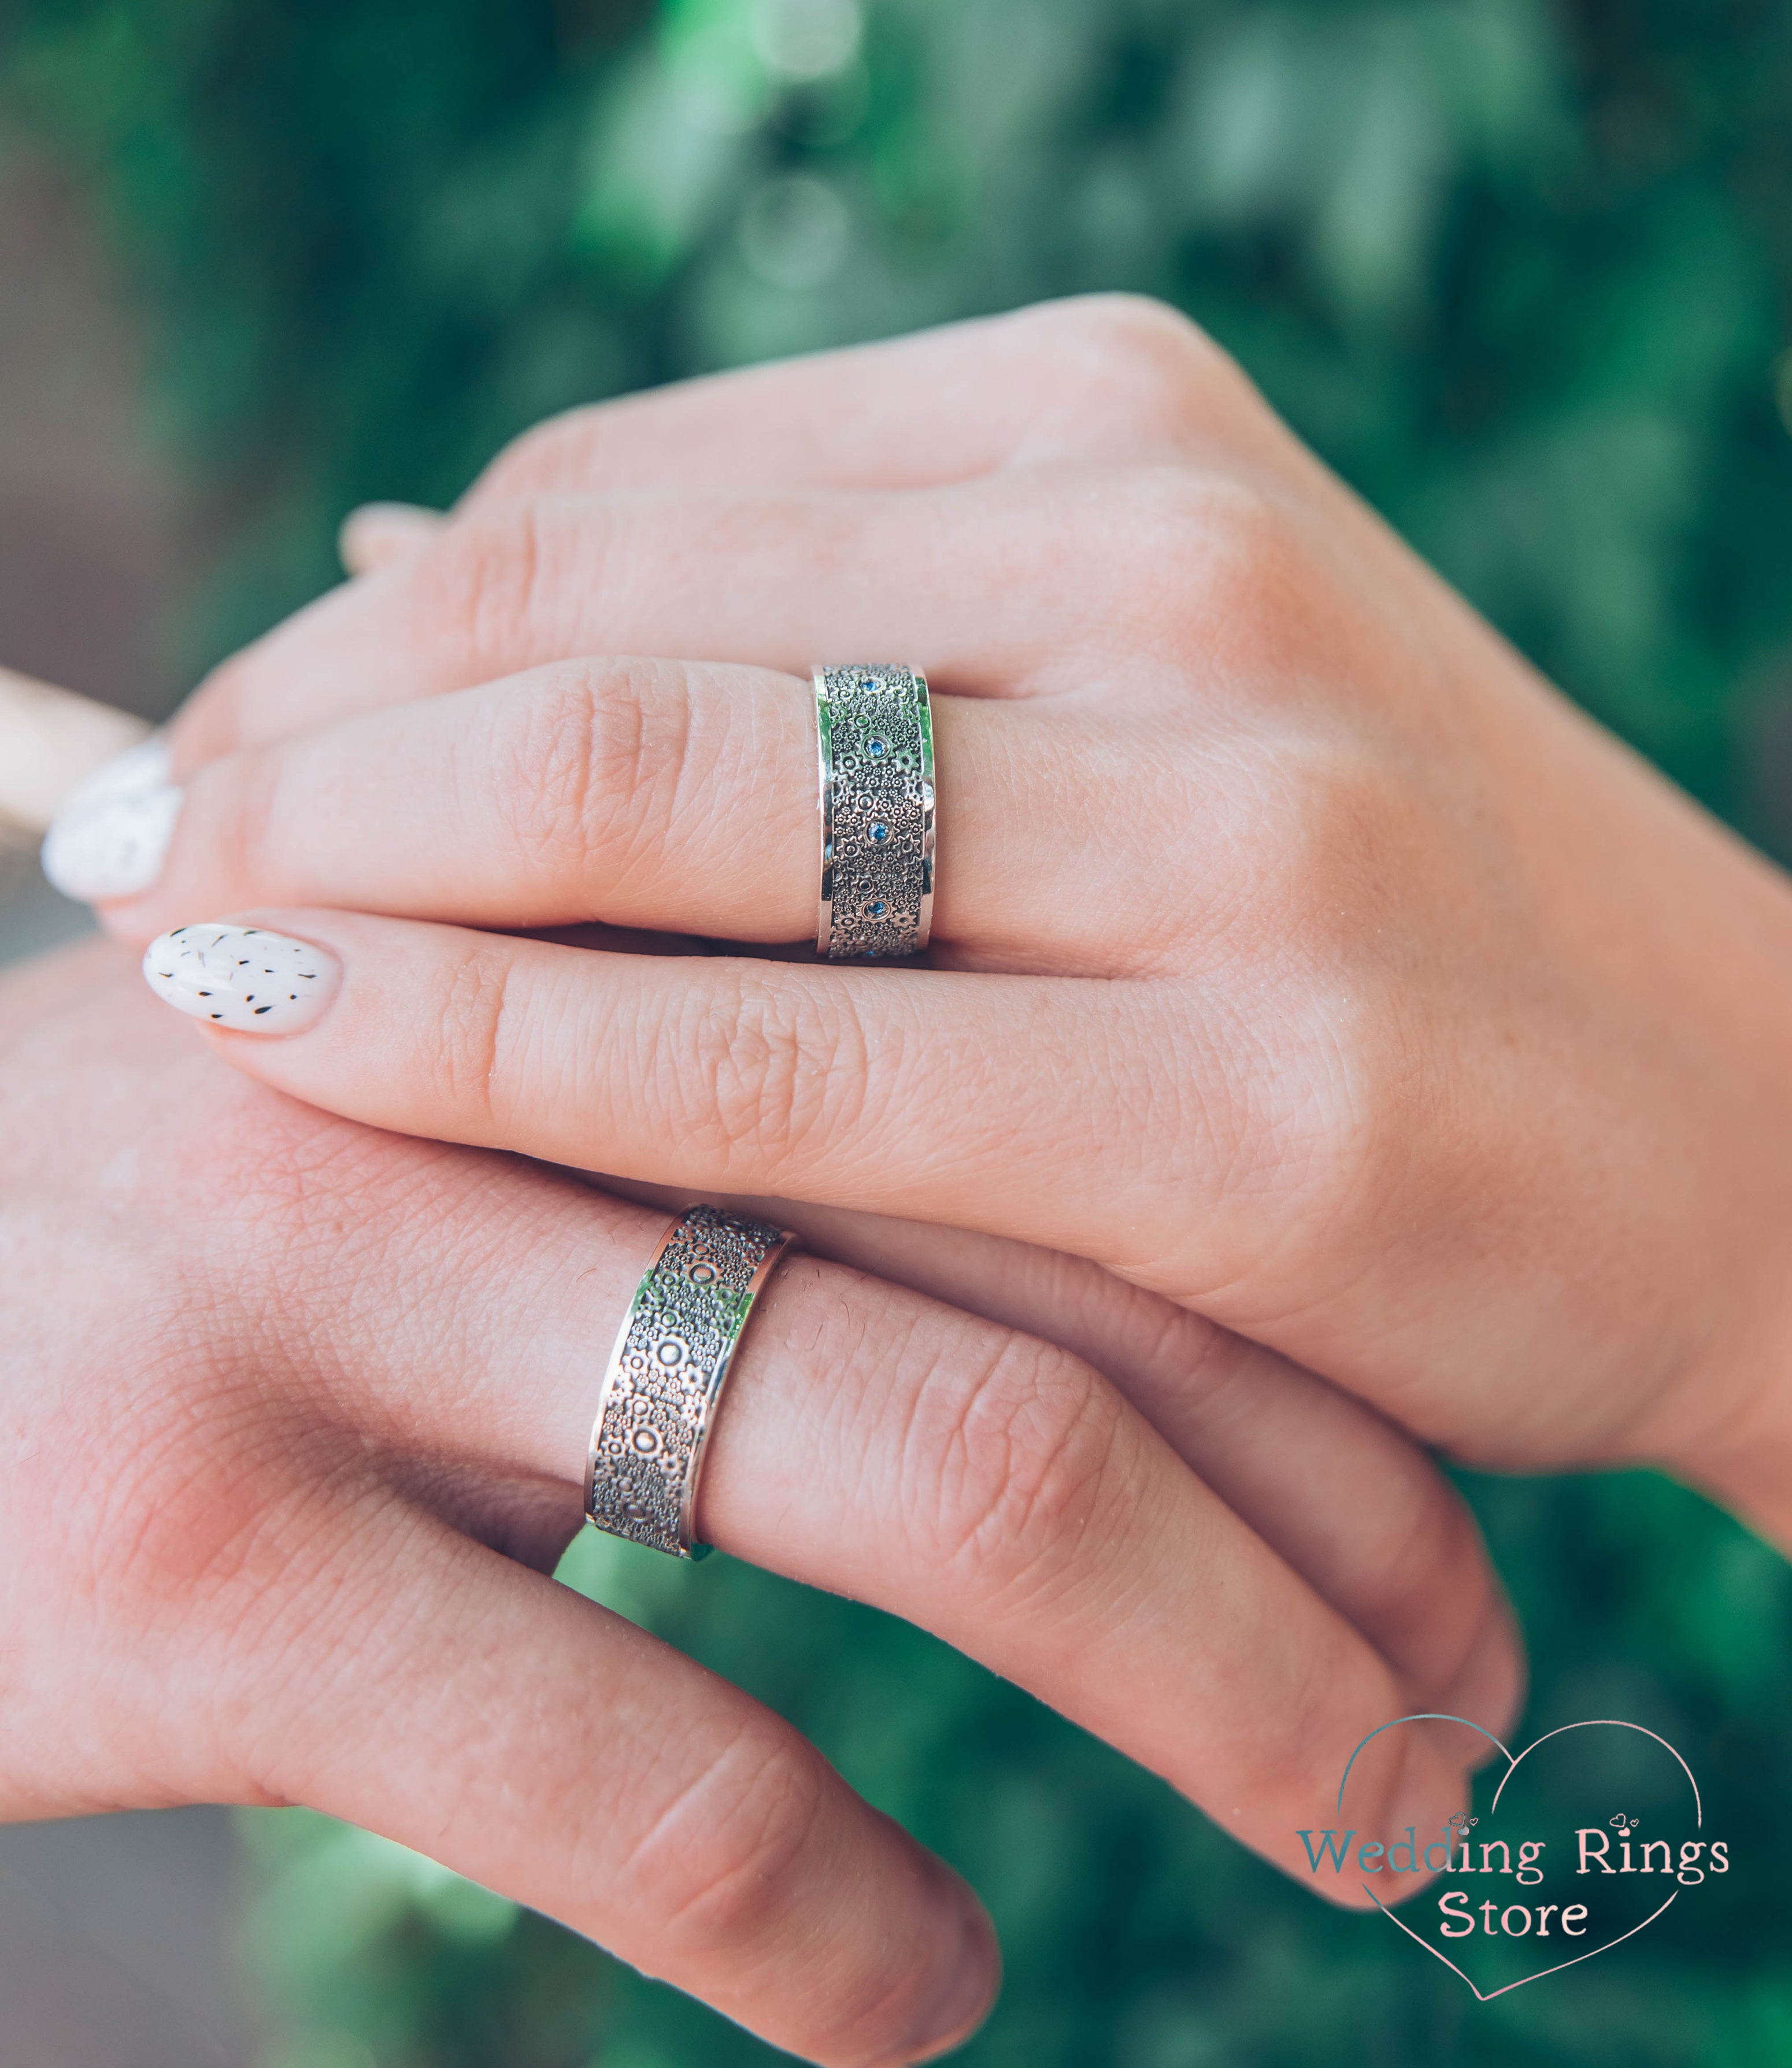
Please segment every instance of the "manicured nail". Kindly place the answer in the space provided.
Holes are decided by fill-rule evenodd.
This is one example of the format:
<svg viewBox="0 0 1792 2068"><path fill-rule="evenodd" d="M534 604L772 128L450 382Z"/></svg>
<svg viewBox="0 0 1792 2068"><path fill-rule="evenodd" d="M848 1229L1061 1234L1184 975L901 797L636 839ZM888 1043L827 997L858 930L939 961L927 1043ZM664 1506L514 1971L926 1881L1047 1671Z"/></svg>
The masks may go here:
<svg viewBox="0 0 1792 2068"><path fill-rule="evenodd" d="M169 750L161 735L153 735L100 767L64 800L43 845L41 865L50 882L65 896L83 903L135 896L148 889L158 877L181 811L184 792L169 782Z"/></svg>
<svg viewBox="0 0 1792 2068"><path fill-rule="evenodd" d="M160 997L185 1015L238 1031L279 1036L303 1032L320 1019L336 994L341 968L334 957L312 944L263 929L214 923L185 926L161 936L146 950L142 966L146 980Z"/></svg>

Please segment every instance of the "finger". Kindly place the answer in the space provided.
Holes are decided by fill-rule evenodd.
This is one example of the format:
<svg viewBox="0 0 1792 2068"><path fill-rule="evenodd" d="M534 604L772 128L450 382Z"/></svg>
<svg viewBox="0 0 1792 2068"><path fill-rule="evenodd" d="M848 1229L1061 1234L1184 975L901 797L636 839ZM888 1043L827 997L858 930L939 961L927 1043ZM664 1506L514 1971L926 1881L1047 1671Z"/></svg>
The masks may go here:
<svg viewBox="0 0 1792 2068"><path fill-rule="evenodd" d="M916 1620L1150 1765L1285 1867L1299 1862L1293 1834L1357 1738L1417 1702L1414 1691L1210 1494L1085 1364L1015 1329L980 1325L898 1289L799 1257L762 1294L712 1431L697 1520L699 1536L758 1564ZM552 1354L506 1368L497 1398L480 1329L445 1375L465 1390L457 1419L462 1437L521 1473L575 1469L595 1378L572 1388ZM1420 1744L1362 1776L1364 1816L1403 1822L1453 1808L1463 1749ZM620 1241L593 1240L605 1224L594 1205L576 1305L591 1315L622 1312L661 1223L622 1223ZM496 1337L515 1309L540 1312L550 1287L519 1287L486 1328Z"/></svg>
<svg viewBox="0 0 1792 2068"><path fill-rule="evenodd" d="M760 670L625 660L566 663L479 689L365 714L338 726L222 757L194 776L153 892L108 912L114 930L140 942L193 911L310 903L513 930L586 922L770 943L815 938L820 876L814 698L810 683ZM933 937L969 965L1114 976L1155 967L1158 945L1111 914L1146 916L1128 892L1149 861L1125 829L1105 844L1081 837L1078 827L1105 820L1102 773L1130 741L1148 759L1149 713L1109 719L1056 699L1019 706L940 696L933 699L938 810L953 840L935 893Z"/></svg>
<svg viewBox="0 0 1792 2068"><path fill-rule="evenodd" d="M1112 678L1123 650L1129 695L1184 677L1188 652L1211 653L1218 674L1237 646L1239 607L1263 596L1241 580L1261 543L1262 505L1227 477L1167 468L991 478L922 493L645 494L495 503L444 529L434 543L324 598L218 670L173 733L177 764L187 770L237 744L310 728L364 708L432 696L582 654L649 653L764 666L804 676L816 661L896 661L922 667L945 691L1004 696L1074 690ZM1277 588L1277 608L1303 625L1321 596Z"/></svg>
<svg viewBox="0 0 1792 2068"><path fill-rule="evenodd" d="M527 433L490 466L462 505L463 513L495 502L560 493L678 488L919 488L967 479L997 470L1089 459L1116 462L1220 454L1285 466L1301 451L1238 367L1202 330L1165 304L1127 295L1076 298L883 342L702 379L572 411Z"/></svg>
<svg viewBox="0 0 1792 2068"><path fill-rule="evenodd" d="M762 1337L714 1431L697 1527L738 1555L915 1620L1167 1779L1240 1840L1291 1872L1301 1869L1296 1836L1350 1746L1412 1704L1408 1682L1205 1485L1092 1366L1035 1335L973 1321L800 1256L784 1267L754 1323ZM1366 1778L1362 1812L1372 1828L1438 1824L1458 1803L1464 1765L1479 1759L1465 1732L1448 1732L1391 1753Z"/></svg>
<svg viewBox="0 0 1792 2068"><path fill-rule="evenodd" d="M345 518L339 535L339 556L346 571L353 576L369 573L392 560L430 543L438 534L446 520L440 513L411 504L384 502L360 505Z"/></svg>
<svg viewBox="0 0 1792 2068"><path fill-rule="evenodd" d="M1412 1705L1403 1677L1224 1505L1088 1364L1034 1339L825 1264L792 1262L760 1300L712 1437L696 1527L704 1539L800 1579L864 1598L933 1630L1159 1772L1272 1859L1298 1866L1297 1839L1351 1744ZM394 1341L351 1420L376 1451L434 1456L429 1485L439 1490L476 1465L488 1485L574 1494L597 1376L591 1346L609 1337L663 1223L586 1193L588 1236L565 1216L507 1248L502 1296L491 1297L491 1273L435 1269L426 1282L454 1288L449 1358ZM1393 1826L1455 1807L1464 1753L1415 1738L1363 1775L1365 1814L1402 1809ZM511 1543L539 1509L520 1493L519 1520L455 1512L488 1540ZM382 1311L377 1284L357 1283L356 1317ZM474 1234L488 1245L498 1235L485 1214ZM1340 1501L1371 1495L1354 1485L1334 1490ZM303 1036L258 1048L297 1049Z"/></svg>
<svg viewBox="0 0 1792 2068"><path fill-rule="evenodd" d="M1199 1305L1191 1288L1230 1285L1282 1234L1277 1192L1258 1172L1264 1140L1305 1142L1328 1123L1322 1087L1263 1081L1238 1068L1263 1038L1224 983L1077 982L1032 977L804 966L751 958L636 958L344 912L300 910L177 930L145 953L145 975L169 1004L214 1024L232 1064L309 1102L378 1126L707 1191L751 1192L955 1225L1085 1256L1149 1288ZM1183 1146L1169 1162L1151 1152L1167 1137ZM291 1038L236 1041L230 1031Z"/></svg>
<svg viewBox="0 0 1792 2068"><path fill-rule="evenodd" d="M488 470L456 512L453 530L478 531L487 518L543 496L707 490L736 495L817 489L896 490L940 486L1001 470L1190 459L1223 471L1239 465L1330 495L1329 477L1269 409L1235 363L1176 311L1135 296L1103 295L1073 299L883 344L700 381L571 413L519 439ZM267 697L252 696L234 664L214 674L181 714L174 735L183 766L191 767L238 740L299 728L367 700L381 682L379 667L355 672L344 698L332 679L340 653L308 670L302 656ZM560 658L579 651L641 650L793 666L825 650L857 657L886 651L849 617L844 645L823 639L803 649L723 643L715 652L687 641L629 637L621 628L534 658ZM346 564L359 575L406 556L422 530L386 504L352 515L343 537ZM344 606L340 596L299 615L300 639L328 638ZM911 613L890 653L915 658L925 621ZM519 659L438 686L458 686L527 665ZM291 635L282 629L273 652L290 651ZM258 666L271 658L267 642L252 650Z"/></svg>
<svg viewBox="0 0 1792 2068"><path fill-rule="evenodd" d="M955 1309L1043 1339L1081 1358L1111 1382L1220 1499L1369 1641L1395 1668L1414 1708L1476 1716L1498 1734L1516 1714L1524 1679L1519 1635L1470 1509L1418 1444L1367 1405L1269 1349L1122 1280L1084 1258L958 1230L783 1199L737 1195L720 1203L797 1231L808 1252L921 1292ZM605 1176L604 1187L674 1212L695 1201L690 1194Z"/></svg>
<svg viewBox="0 0 1792 2068"><path fill-rule="evenodd" d="M698 1996L780 2047L841 2068L922 2058L961 2039L986 2012L997 1977L993 1936L976 1900L952 1872L857 1797L801 1736L755 1703L619 1618L469 1541L372 1486L311 1537L295 1529L297 1573L236 1626L237 1655L261 1666L250 1682L234 1659L220 1662L238 1701L226 1721L250 1795L306 1803L385 1834L596 1940L629 1964Z"/></svg>

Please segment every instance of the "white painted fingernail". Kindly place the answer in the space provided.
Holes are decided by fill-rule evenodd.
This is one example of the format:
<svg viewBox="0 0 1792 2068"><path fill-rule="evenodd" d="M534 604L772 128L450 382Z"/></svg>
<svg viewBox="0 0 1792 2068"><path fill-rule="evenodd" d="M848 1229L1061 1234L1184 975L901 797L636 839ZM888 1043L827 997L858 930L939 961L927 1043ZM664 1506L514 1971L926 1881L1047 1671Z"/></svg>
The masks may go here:
<svg viewBox="0 0 1792 2068"><path fill-rule="evenodd" d="M184 792L169 782L170 756L165 739L155 735L101 767L63 801L43 845L42 867L51 883L65 896L83 903L135 896L148 889L158 877L181 808Z"/></svg>
<svg viewBox="0 0 1792 2068"><path fill-rule="evenodd" d="M341 971L336 958L312 945L266 929L215 923L184 926L157 938L146 951L142 966L146 980L161 998L187 1016L239 1031L280 1036L303 1032L319 1020L335 995Z"/></svg>

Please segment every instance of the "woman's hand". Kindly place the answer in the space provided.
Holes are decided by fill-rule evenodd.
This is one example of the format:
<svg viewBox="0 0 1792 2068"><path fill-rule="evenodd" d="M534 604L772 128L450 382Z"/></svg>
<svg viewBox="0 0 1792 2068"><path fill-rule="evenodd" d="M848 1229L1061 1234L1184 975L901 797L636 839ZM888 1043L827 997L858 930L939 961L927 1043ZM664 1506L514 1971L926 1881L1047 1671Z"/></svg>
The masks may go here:
<svg viewBox="0 0 1792 2068"><path fill-rule="evenodd" d="M1286 435L1230 364L1180 320L1143 303L1098 300L670 392L551 424L504 456L446 529L374 519L360 550L386 563L230 664L182 721L175 746L193 779L161 881L110 916L134 935L242 907L329 951L344 973L329 1012L290 1040L214 1037L237 1067L307 1100L380 1125L632 1175L863 1209L1070 1250L1316 1370L1468 1459L1517 1468L1640 1459L1668 1463L1792 1537L1788 1240L1792 1225L1792 903L1782 879L1554 695ZM809 658L921 664L936 686L940 851L931 971L804 967L752 958L647 961L415 922L530 929L589 918L771 943L811 933L817 889Z"/></svg>
<svg viewBox="0 0 1792 2068"><path fill-rule="evenodd" d="M797 2052L841 2065L917 2058L973 2025L995 1985L989 1928L957 1877L858 1799L809 1745L740 1693L544 1577L579 1524L584 1447L607 1349L666 1217L524 1162L352 1126L244 1081L189 1041L112 946L95 946L0 980L0 1240L7 1297L0 1356L0 1820L202 1800L308 1803L388 1834L558 1918ZM1110 1278L988 1245L974 1263L988 1298L1103 1350L1122 1386L1034 1336L808 1256L792 1258L761 1297L717 1414L698 1520L707 1541L924 1622L1155 1767L1244 1840L1292 1866L1297 1826L1323 1821L1334 1750L1401 1710L1448 1708L1501 1728L1517 1681L1509 1634L1464 1511L1412 1446L1320 1382ZM1432 1822L1458 1803L1469 1733L1413 1740L1369 1774L1361 1820ZM1277 1537L1274 1550L1191 1468L1198 1459ZM1167 1441L1120 1388L1171 1404Z"/></svg>

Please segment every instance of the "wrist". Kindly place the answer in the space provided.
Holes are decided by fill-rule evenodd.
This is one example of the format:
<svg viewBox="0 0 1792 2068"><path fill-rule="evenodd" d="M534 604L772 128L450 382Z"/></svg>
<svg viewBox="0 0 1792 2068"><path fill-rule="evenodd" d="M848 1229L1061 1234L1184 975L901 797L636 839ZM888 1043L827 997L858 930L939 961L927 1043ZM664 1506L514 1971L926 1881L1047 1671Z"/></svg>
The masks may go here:
<svg viewBox="0 0 1792 2068"><path fill-rule="evenodd" d="M1792 880L1729 836L1709 828L1704 855L1682 854L1684 902L1674 911L1673 952L1662 970L1664 993L1677 987L1696 1009L1676 1028L1679 1068L1672 1099L1674 1152L1658 1175L1657 1198L1679 1208L1669 1251L1682 1280L1680 1309L1692 1321L1676 1379L1647 1418L1649 1425L1635 1452L1697 1488L1792 1556L1792 1162L1786 1146L1792 1139Z"/></svg>

